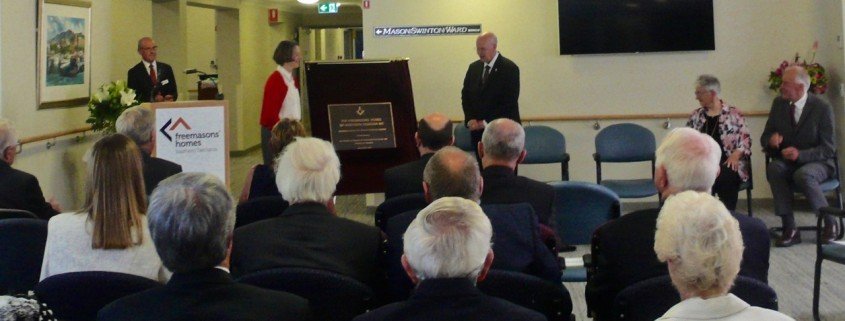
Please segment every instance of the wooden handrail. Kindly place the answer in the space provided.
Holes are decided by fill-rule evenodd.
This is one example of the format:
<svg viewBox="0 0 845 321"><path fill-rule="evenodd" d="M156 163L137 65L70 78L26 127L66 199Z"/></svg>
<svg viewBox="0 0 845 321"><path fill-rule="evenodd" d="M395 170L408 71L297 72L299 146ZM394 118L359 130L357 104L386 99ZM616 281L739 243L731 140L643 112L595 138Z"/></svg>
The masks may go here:
<svg viewBox="0 0 845 321"><path fill-rule="evenodd" d="M91 126L90 125L74 129L61 131L40 135L28 137L23 138L19 140L18 145L22 145L42 141L44 141L64 136L82 133L92 130Z"/></svg>

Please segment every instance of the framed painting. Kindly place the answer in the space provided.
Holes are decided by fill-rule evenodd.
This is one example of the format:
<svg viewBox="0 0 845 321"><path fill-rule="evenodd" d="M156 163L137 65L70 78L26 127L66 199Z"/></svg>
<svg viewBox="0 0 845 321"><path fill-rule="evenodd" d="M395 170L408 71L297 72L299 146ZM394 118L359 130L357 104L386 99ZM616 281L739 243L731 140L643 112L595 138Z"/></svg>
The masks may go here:
<svg viewBox="0 0 845 321"><path fill-rule="evenodd" d="M91 3L86 1L68 0L40 0L38 9L37 48L38 55L37 82L38 109L81 106L86 105L89 99L91 84L90 60L91 50Z"/></svg>

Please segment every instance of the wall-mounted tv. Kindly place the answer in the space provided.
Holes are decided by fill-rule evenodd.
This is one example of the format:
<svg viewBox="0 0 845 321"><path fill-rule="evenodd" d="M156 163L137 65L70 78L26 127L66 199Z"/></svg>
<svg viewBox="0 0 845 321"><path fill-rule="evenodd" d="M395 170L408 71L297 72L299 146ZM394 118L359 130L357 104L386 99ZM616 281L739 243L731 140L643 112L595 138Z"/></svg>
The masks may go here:
<svg viewBox="0 0 845 321"><path fill-rule="evenodd" d="M558 0L560 55L616 53L715 50L714 34L713 0Z"/></svg>

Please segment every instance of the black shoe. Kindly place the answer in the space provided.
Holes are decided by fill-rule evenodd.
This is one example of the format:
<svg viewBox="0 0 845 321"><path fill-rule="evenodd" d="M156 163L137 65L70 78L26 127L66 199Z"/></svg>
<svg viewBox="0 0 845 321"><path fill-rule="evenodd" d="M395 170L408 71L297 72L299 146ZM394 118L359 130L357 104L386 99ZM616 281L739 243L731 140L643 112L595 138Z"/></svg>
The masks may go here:
<svg viewBox="0 0 845 321"><path fill-rule="evenodd" d="M775 243L775 247L789 247L795 244L801 243L801 237L800 232L796 229L784 229L783 234Z"/></svg>
<svg viewBox="0 0 845 321"><path fill-rule="evenodd" d="M831 224L827 224L824 228L822 235L821 242L822 240L822 244L828 244L831 242L835 241L837 236L837 223L833 223Z"/></svg>

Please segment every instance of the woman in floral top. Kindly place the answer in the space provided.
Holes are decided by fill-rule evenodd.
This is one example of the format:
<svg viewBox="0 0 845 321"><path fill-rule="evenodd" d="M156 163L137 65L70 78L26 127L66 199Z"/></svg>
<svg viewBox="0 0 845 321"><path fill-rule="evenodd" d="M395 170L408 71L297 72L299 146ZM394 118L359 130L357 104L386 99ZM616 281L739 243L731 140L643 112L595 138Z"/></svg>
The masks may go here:
<svg viewBox="0 0 845 321"><path fill-rule="evenodd" d="M749 161L751 153L751 141L744 117L739 109L726 103L719 98L720 84L716 77L709 75L700 75L696 81L695 95L701 106L692 112L687 126L713 137L723 151L720 163L721 167L720 173L715 182L713 190L729 210L735 211L740 184L749 179Z"/></svg>

